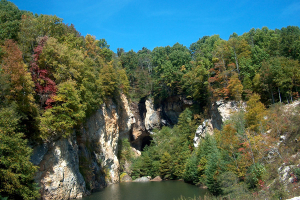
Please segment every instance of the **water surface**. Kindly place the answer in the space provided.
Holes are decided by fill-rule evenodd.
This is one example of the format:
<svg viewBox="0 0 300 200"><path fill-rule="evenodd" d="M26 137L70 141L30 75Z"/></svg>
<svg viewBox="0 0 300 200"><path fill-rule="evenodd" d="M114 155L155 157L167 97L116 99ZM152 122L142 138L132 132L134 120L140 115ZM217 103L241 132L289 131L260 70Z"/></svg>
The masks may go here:
<svg viewBox="0 0 300 200"><path fill-rule="evenodd" d="M199 188L193 185L188 184L181 181L163 181L161 182L144 182L139 183L135 182L115 184L111 185L104 189L98 192L93 193L91 196L84 197L82 200L174 200L178 200L182 195L188 199L190 197L197 197L201 196L202 197L207 194L207 190Z"/></svg>

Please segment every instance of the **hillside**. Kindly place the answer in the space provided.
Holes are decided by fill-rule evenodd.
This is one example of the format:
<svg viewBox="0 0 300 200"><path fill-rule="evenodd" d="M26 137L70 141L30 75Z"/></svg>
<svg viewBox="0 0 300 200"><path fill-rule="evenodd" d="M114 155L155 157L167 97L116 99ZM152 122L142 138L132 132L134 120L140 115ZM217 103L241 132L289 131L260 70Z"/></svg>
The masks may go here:
<svg viewBox="0 0 300 200"><path fill-rule="evenodd" d="M263 27L259 29L252 29L242 35L232 34L228 40L223 40L218 35L204 36L187 47L178 43L171 46L157 47L152 50L145 47L137 52L131 51L126 52L120 47L116 53L111 50L105 39L98 39L90 35L83 36L71 25L66 24L57 16L39 15L19 10L15 4L5 0L0 0L0 182L0 198L5 197L12 199L59 198L64 199L80 197L109 184L119 182L120 174L125 173L134 178L159 175L164 179L178 179L207 188L214 196L219 196L252 198L254 194L259 198L287 198L298 194L300 171L299 155L300 119L299 111L300 67L300 27L290 26L273 30ZM226 119L219 113L218 108L226 103L234 105L236 112L228 113ZM200 126L210 126L209 135L205 133L194 147L195 133Z"/></svg>

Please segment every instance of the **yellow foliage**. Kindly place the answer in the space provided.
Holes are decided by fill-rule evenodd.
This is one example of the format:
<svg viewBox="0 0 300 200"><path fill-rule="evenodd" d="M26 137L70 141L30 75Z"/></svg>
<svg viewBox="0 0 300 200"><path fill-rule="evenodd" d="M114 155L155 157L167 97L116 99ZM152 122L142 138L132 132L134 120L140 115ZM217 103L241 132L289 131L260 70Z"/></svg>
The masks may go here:
<svg viewBox="0 0 300 200"><path fill-rule="evenodd" d="M243 88L243 86L241 82L238 77L238 74L234 74L230 79L229 84L228 82L228 87L231 98L232 97L236 100L241 100L242 96Z"/></svg>
<svg viewBox="0 0 300 200"><path fill-rule="evenodd" d="M246 124L247 126L250 130L258 132L262 130L262 129L265 125L265 122L264 117L266 113L265 112L266 109L264 105L260 101L260 96L256 93L252 95L247 103L246 111L248 111L245 114Z"/></svg>

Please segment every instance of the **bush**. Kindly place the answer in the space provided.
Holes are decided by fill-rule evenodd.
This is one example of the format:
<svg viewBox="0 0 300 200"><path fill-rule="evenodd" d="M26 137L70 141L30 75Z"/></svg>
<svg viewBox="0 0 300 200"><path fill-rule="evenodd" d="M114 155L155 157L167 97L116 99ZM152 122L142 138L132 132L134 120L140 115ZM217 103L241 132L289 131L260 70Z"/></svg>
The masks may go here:
<svg viewBox="0 0 300 200"><path fill-rule="evenodd" d="M263 178L262 178L265 173L265 167L261 164L258 163L251 165L248 170L248 173L246 175L246 182L248 185L249 189L253 189L257 187L259 183L260 182L261 182Z"/></svg>
<svg viewBox="0 0 300 200"><path fill-rule="evenodd" d="M299 182L300 178L300 168L295 168L293 171L294 174L296 179L296 182Z"/></svg>

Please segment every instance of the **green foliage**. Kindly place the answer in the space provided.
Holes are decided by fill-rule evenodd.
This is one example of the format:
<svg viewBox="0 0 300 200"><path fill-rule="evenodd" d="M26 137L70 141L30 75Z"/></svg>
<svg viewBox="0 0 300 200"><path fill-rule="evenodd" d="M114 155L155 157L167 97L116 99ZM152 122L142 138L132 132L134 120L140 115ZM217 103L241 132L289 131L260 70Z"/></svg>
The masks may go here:
<svg viewBox="0 0 300 200"><path fill-rule="evenodd" d="M168 152L164 152L164 153L161 158L160 162L160 166L159 170L160 172L160 176L164 179L171 179L172 173L172 160L171 156Z"/></svg>
<svg viewBox="0 0 300 200"><path fill-rule="evenodd" d="M1 140L0 149L0 179L1 183L0 188L0 192L1 196L7 197L11 199L36 199L39 195L38 189L35 184L33 178L34 175L38 168L30 162L30 158L32 150L27 146L27 140L23 140L24 134L17 131L19 119L18 115L16 111L16 107L12 105L13 106L0 108L0 142Z"/></svg>
<svg viewBox="0 0 300 200"><path fill-rule="evenodd" d="M118 145L118 158L120 166L120 172L125 172L125 166L126 162L131 162L133 160L134 156L134 154L132 150L131 151L130 141L129 143L128 139L122 139L124 140L119 140ZM121 178L120 179L121 181Z"/></svg>
<svg viewBox="0 0 300 200"><path fill-rule="evenodd" d="M53 108L46 110L41 117L40 128L43 138L47 138L47 136L57 135L61 135L65 137L69 136L73 132L72 128L84 119L85 115L84 109L82 108L83 106L80 101L80 98L78 90L76 90L76 85L75 81L69 80L58 85L58 89L57 96L52 97L56 103Z"/></svg>
<svg viewBox="0 0 300 200"><path fill-rule="evenodd" d="M258 187L259 181L262 181L264 175L266 170L265 171L265 167L261 164L257 163L254 164L249 167L246 177L246 183L247 183L249 188L252 189Z"/></svg>
<svg viewBox="0 0 300 200"><path fill-rule="evenodd" d="M293 171L296 177L298 182L300 181L300 168L298 167L297 169L296 167Z"/></svg>
<svg viewBox="0 0 300 200"><path fill-rule="evenodd" d="M135 160L132 164L131 169L132 171L131 176L133 180L134 180L142 176L141 170L143 166L142 159L139 159L139 158Z"/></svg>
<svg viewBox="0 0 300 200"><path fill-rule="evenodd" d="M222 191L220 182L218 179L219 175L222 173L224 165L222 160L221 155L218 149L217 148L215 140L212 137L211 139L210 138L211 142L209 149L209 153L207 156L207 162L206 164L204 173L206 178L206 185L209 191L214 195L218 195L222 194Z"/></svg>
<svg viewBox="0 0 300 200"><path fill-rule="evenodd" d="M185 182L196 184L199 182L198 165L198 159L195 153L192 154L192 155L186 162L185 168L184 175L183 177Z"/></svg>
<svg viewBox="0 0 300 200"><path fill-rule="evenodd" d="M234 190L238 183L238 179L237 175L230 171L229 171L222 173L218 178L224 195L227 195L234 192Z"/></svg>
<svg viewBox="0 0 300 200"><path fill-rule="evenodd" d="M240 198L249 193L245 188L245 183L237 182L237 177L241 180L245 180L250 188L256 188L265 175L263 161L275 139L264 133L271 126L271 136L277 137L283 133L288 133L289 140L299 139L299 115L288 116L275 106L271 106L270 113L264 111L271 103L280 102L289 103L299 98L300 80L299 54L300 44L300 28L294 26L273 30L267 28L253 29L240 36L233 32L228 41L222 39L217 35L203 37L188 48L178 43L172 46L156 47L151 51L145 48L137 52L119 49L116 56L110 49L105 39L97 40L94 36L88 35L83 38L73 25L68 26L57 16L39 15L21 11L12 3L5 0L0 0L0 52L0 132L1 142L0 149L1 163L0 173L1 183L0 190L1 196L16 199L34 199L38 194L32 181L33 172L37 169L29 162L30 150L20 131L25 133L27 138L32 139L37 135L45 140L58 136L68 137L85 118L99 108L106 98L114 98L122 92L129 96L134 101L138 101L142 98L153 95L156 103L174 95L183 95L196 104L201 106L218 99L248 100L246 111L234 114L224 125L221 131L215 131L215 137L207 136L201 142L198 148L193 148L193 139L197 124L192 115L199 115L187 109L180 115L178 123L173 128L165 127L154 132L152 145L144 149L141 157L133 160L129 141L120 141L119 156L121 171L125 170L125 162L132 162L132 178L161 175L164 179L181 179L194 184L205 184L214 195L224 194L228 198ZM93 175L88 163L81 159L80 170L90 180ZM284 191L275 185L278 191L272 195L275 198L285 197ZM290 144L291 152L297 152L298 145ZM103 169L103 173L110 179L108 169ZM41 93L37 83L47 89ZM37 74L46 76L38 80L34 79ZM49 90L49 79L55 87ZM48 38L47 42L41 46L41 40ZM33 70L32 63L36 64L38 70ZM86 185L92 189L93 185ZM299 112L296 108L293 112Z"/></svg>
<svg viewBox="0 0 300 200"><path fill-rule="evenodd" d="M202 102L200 101L204 101L205 102L208 96L207 86L208 84L207 79L209 74L207 69L202 65L200 65L193 68L183 76L183 84L182 88L185 93L188 97L192 97L193 99Z"/></svg>
<svg viewBox="0 0 300 200"><path fill-rule="evenodd" d="M170 96L180 94L181 90L181 83L182 77L191 67L190 65L191 57L188 49L184 46L177 43L170 47L171 46L163 47L157 47L153 49L152 56L152 60L154 67L154 75L153 73L154 81L154 95L159 99L163 99Z"/></svg>
<svg viewBox="0 0 300 200"><path fill-rule="evenodd" d="M111 64L105 64L100 70L99 78L99 82L102 88L101 88L107 96L112 96L117 88L118 84L117 79L117 75L115 70Z"/></svg>
<svg viewBox="0 0 300 200"><path fill-rule="evenodd" d="M13 3L6 0L1 0L0 3L0 40L11 39L17 40L17 34L19 31L19 26L21 19L21 17L23 12L18 9Z"/></svg>

